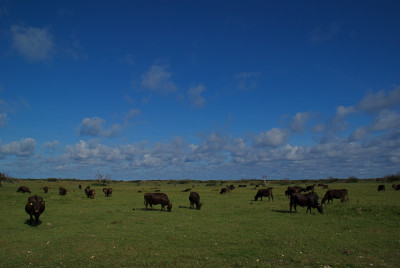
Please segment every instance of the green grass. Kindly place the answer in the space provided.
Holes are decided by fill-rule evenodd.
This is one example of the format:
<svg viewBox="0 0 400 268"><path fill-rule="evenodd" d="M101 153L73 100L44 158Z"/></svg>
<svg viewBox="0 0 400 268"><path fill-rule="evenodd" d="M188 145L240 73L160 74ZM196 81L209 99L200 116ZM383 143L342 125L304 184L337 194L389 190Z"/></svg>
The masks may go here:
<svg viewBox="0 0 400 268"><path fill-rule="evenodd" d="M305 213L306 208L298 207L298 213L289 213L289 200L284 195L285 185L273 184L274 202L263 201L253 202L256 189L248 184L247 188L237 188L227 195L219 195L220 186L206 186L206 183L170 184L166 182L151 181L140 184L127 182L112 183L113 196L107 199L102 192L102 186L92 186L97 193L94 199L87 199L83 190L78 189L78 182L63 181L57 182L23 180L18 183L4 183L0 190L0 251L1 267L171 267L175 266L238 267L325 267L397 267L400 254L400 192L393 191L388 183L386 192L376 192L378 183L373 182L343 183L331 183L330 188L348 188L350 202L342 205L338 200L324 207L325 215ZM46 211L42 214L40 226L32 227L26 223L30 216L23 210L29 194L15 193L19 185L29 186L33 194L40 194L46 202ZM144 192L151 192L157 188L167 194L174 206L171 213L160 211L160 205L154 206L154 210L144 210L143 198ZM200 195L205 206L199 211L178 207L189 206L189 192L180 192L192 186ZM58 196L58 186L64 186L69 190L66 196ZM321 200L326 190L316 186L316 190ZM43 194L40 188L46 185L50 188L48 194ZM83 189L89 183L83 182Z"/></svg>

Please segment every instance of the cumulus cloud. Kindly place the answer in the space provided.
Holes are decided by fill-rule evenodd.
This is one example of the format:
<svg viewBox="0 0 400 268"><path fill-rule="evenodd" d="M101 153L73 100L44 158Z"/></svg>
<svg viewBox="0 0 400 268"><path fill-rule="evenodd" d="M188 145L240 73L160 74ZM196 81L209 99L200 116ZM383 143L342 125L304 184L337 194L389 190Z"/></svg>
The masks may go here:
<svg viewBox="0 0 400 268"><path fill-rule="evenodd" d="M153 65L146 73L142 75L142 79L141 83L142 87L154 92L165 93L170 93L176 91L177 87L171 79L172 74L169 70L169 65Z"/></svg>
<svg viewBox="0 0 400 268"><path fill-rule="evenodd" d="M6 144L2 145L0 142L0 158L4 158L7 155L12 155L20 157L26 157L31 156L34 154L36 146L36 142L34 139L30 138L24 138L19 141L15 141L8 144Z"/></svg>
<svg viewBox="0 0 400 268"><path fill-rule="evenodd" d="M302 133L305 131L307 122L309 121L312 115L312 113L311 112L307 112L303 113L299 112L300 113L296 113L296 114L292 119L292 120L290 124L290 128L293 132L298 133Z"/></svg>
<svg viewBox="0 0 400 268"><path fill-rule="evenodd" d="M111 129L107 130L102 127L105 122L106 121L98 117L94 117L92 118L84 118L81 123L79 127L79 136L83 136L104 137L111 137L115 136L120 129L122 127L118 124L114 124L111 128Z"/></svg>
<svg viewBox="0 0 400 268"><path fill-rule="evenodd" d="M21 55L29 61L35 62L36 61L45 61L50 59L54 50L54 45L53 38L50 32L45 28L39 28L27 26L12 25L10 29L12 36L13 41L12 45L14 49L18 51Z"/></svg>
<svg viewBox="0 0 400 268"><path fill-rule="evenodd" d="M43 144L42 148L51 152L54 153L56 149L59 144L60 143L56 140L52 140L54 141L48 141Z"/></svg>
<svg viewBox="0 0 400 268"><path fill-rule="evenodd" d="M202 96L201 95L205 90L205 89L204 85L197 85L199 86L194 86L189 89L188 92L188 96L190 103L191 107L198 109L204 107L205 103L206 103L206 99Z"/></svg>
<svg viewBox="0 0 400 268"><path fill-rule="evenodd" d="M254 145L258 147L276 147L282 145L289 139L290 135L289 131L285 129L275 128L273 128L269 130L260 134L254 138Z"/></svg>
<svg viewBox="0 0 400 268"><path fill-rule="evenodd" d="M392 109L400 106L400 86L393 90L388 92L381 90L375 94L370 92L357 104L357 109L364 112L371 113L375 113L385 109Z"/></svg>

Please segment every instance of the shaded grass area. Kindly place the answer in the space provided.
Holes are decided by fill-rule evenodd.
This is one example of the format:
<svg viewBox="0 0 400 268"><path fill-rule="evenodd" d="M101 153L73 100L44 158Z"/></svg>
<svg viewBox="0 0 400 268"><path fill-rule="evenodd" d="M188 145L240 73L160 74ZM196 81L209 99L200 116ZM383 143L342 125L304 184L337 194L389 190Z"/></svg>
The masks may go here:
<svg viewBox="0 0 400 268"><path fill-rule="evenodd" d="M200 193L204 206L200 211L177 207L189 206L188 193L180 191L188 187L181 185L175 186L161 182L146 182L141 184L121 183L112 184L114 196L107 198L101 194L101 187L95 188L97 193L94 199L88 199L78 187L76 182L46 182L50 189L48 194L42 194L40 189L45 183L31 181L20 183L31 188L32 192L42 195L46 202L46 210L40 219L42 223L33 228L25 223L29 217L23 209L29 194L15 193L19 185L5 184L1 189L0 225L0 256L3 267L68 267L75 266L98 267L112 266L121 267L170 267L174 266L243 267L287 266L320 267L327 265L334 267L395 267L400 254L399 223L400 218L399 191L376 192L376 183L330 184L330 188L349 188L350 203L342 204L338 201L325 206L325 214L305 214L305 208L298 208L298 213L289 213L289 200L284 195L285 186L274 185L275 202L252 201L257 190L249 187L237 188L227 195L220 195L217 187L212 187L201 184L195 185L194 190ZM169 196L174 208L171 213L160 211L160 206L154 206L154 210L144 209L143 194L151 191L158 187ZM58 186L64 186L69 190L66 196L58 196ZM317 192L321 199L326 191L318 188Z"/></svg>

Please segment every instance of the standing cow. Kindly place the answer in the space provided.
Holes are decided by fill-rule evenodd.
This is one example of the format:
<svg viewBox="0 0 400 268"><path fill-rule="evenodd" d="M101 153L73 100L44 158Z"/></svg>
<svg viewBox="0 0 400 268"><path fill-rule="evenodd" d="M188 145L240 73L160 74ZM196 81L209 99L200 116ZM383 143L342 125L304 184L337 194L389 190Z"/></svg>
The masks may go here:
<svg viewBox="0 0 400 268"><path fill-rule="evenodd" d="M312 192L307 194L293 193L290 198L290 212L292 212L292 208L293 206L296 213L297 211L297 205L301 206L305 206L307 207L306 214L309 210L311 214L311 208L317 208L318 212L322 214L323 214L323 209L322 205L320 205L318 201L319 197L318 196L315 192Z"/></svg>
<svg viewBox="0 0 400 268"><path fill-rule="evenodd" d="M327 191L323 199L322 200L322 204L323 204L327 201L328 201L328 205L330 200L333 204L333 199L341 199L341 203L347 202L349 201L347 189L332 189Z"/></svg>
<svg viewBox="0 0 400 268"><path fill-rule="evenodd" d="M62 196L66 195L67 191L67 189L63 187L59 187L59 195L64 195Z"/></svg>
<svg viewBox="0 0 400 268"><path fill-rule="evenodd" d="M273 202L273 195L272 191L273 187L268 187L270 188L263 189L259 189L257 193L254 198L256 202L260 196L261 200L261 202L263 197L268 197L268 201L270 201L271 197Z"/></svg>
<svg viewBox="0 0 400 268"><path fill-rule="evenodd" d="M385 185L379 185L377 190L380 191L385 191Z"/></svg>
<svg viewBox="0 0 400 268"><path fill-rule="evenodd" d="M159 204L161 204L161 210L165 210L165 206L167 206L168 211L171 212L172 208L172 203L170 203L170 202L167 195L163 193L146 193L144 196L144 202L147 210L147 208L150 203L150 207L153 209L152 205Z"/></svg>
<svg viewBox="0 0 400 268"><path fill-rule="evenodd" d="M46 186L44 187L42 187L42 188L44 192L44 193L48 193L48 187Z"/></svg>
<svg viewBox="0 0 400 268"><path fill-rule="evenodd" d="M194 209L194 204L196 204L196 210L200 210L202 205L202 203L200 201L200 195L196 192L191 192L189 196L190 206L190 208Z"/></svg>
<svg viewBox="0 0 400 268"><path fill-rule="evenodd" d="M35 195L34 196L30 196L28 199L28 202L25 207L25 211L30 215L30 225L32 225L33 221L33 215L35 218L35 224L37 224L39 220L40 215L44 212L45 208L45 202L42 197Z"/></svg>

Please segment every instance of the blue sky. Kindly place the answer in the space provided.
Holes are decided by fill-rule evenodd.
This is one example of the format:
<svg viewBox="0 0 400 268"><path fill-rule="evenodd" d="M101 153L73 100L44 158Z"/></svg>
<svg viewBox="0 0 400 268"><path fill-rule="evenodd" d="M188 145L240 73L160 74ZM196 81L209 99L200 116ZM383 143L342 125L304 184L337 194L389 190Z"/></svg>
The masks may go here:
<svg viewBox="0 0 400 268"><path fill-rule="evenodd" d="M334 177L374 178L400 172L400 28L400 1L189 1L96 1L15 1L0 1L0 171L18 178L64 178L93 179L97 173L110 173L113 179L226 179L259 178L266 174L269 179L312 179Z"/></svg>

